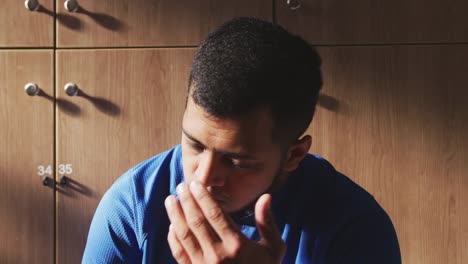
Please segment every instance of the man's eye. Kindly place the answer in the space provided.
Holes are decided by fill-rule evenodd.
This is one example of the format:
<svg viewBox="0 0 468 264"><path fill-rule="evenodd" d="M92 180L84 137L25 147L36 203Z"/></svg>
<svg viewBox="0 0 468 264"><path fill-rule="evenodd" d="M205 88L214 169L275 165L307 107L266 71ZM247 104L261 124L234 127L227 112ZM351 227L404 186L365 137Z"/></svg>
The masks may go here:
<svg viewBox="0 0 468 264"><path fill-rule="evenodd" d="M205 148L203 148L205 147L197 144L191 144L191 148L196 151L200 152L204 151Z"/></svg>
<svg viewBox="0 0 468 264"><path fill-rule="evenodd" d="M234 168L241 169L245 169L249 167L247 165L233 162L232 161L231 166Z"/></svg>
<svg viewBox="0 0 468 264"><path fill-rule="evenodd" d="M228 159L230 158L226 159L226 163L230 166L237 169L246 169L250 167L249 164L247 164L238 160Z"/></svg>

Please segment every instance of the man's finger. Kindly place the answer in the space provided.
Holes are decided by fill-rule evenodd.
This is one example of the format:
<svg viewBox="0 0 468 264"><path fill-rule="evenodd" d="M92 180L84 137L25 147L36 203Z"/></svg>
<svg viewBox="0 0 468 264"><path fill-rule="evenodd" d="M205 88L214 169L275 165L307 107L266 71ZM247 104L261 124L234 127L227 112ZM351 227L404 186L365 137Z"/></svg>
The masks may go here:
<svg viewBox="0 0 468 264"><path fill-rule="evenodd" d="M271 200L272 198L270 194L263 194L258 200L255 206L255 215L256 223L259 233L261 237L260 243L270 249L272 253L278 254L279 252L281 255L285 248L284 241L283 241L275 223L273 214L270 208Z"/></svg>
<svg viewBox="0 0 468 264"><path fill-rule="evenodd" d="M170 225L167 239L173 256L179 264L187 264L191 263L189 256L187 254L184 249L174 232L173 227L174 226Z"/></svg>
<svg viewBox="0 0 468 264"><path fill-rule="evenodd" d="M177 186L177 191L179 198L185 217L185 219L189 227L196 237L204 252L212 251L215 243L220 241L220 239L214 232L208 221L205 217L202 211L192 195L187 184L186 183L182 183Z"/></svg>
<svg viewBox="0 0 468 264"><path fill-rule="evenodd" d="M190 185L190 189L193 195L204 215L214 230L223 242L228 243L232 241L236 241L239 237L239 232L237 227L228 216L227 217L220 207L207 190L200 183L196 181L192 181Z"/></svg>
<svg viewBox="0 0 468 264"><path fill-rule="evenodd" d="M165 204L169 219L173 227L174 233L187 254L191 259L197 259L201 253L200 246L196 238L187 225L184 214L180 205L176 198L172 195L170 195L165 199Z"/></svg>

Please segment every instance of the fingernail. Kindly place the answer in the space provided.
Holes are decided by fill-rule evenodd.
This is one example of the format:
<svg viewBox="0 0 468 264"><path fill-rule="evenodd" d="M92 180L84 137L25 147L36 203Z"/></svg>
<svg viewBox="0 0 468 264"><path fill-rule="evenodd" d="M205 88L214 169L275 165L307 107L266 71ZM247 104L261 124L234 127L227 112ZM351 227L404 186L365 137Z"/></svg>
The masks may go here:
<svg viewBox="0 0 468 264"><path fill-rule="evenodd" d="M188 190L187 184L185 183L181 183L177 186L176 190L179 195L180 196L181 196L185 195Z"/></svg>
<svg viewBox="0 0 468 264"><path fill-rule="evenodd" d="M196 196L200 196L203 190L203 188L201 184L197 181L192 181L190 184L190 189L192 193Z"/></svg>
<svg viewBox="0 0 468 264"><path fill-rule="evenodd" d="M167 208L171 208L175 202L175 197L172 195L168 196L165 200L165 205Z"/></svg>

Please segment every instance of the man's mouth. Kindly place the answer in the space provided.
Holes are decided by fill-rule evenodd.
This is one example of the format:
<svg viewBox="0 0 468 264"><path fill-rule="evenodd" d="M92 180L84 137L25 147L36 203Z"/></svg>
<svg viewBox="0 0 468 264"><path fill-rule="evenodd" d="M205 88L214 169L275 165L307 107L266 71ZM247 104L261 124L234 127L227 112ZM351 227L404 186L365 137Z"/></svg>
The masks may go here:
<svg viewBox="0 0 468 264"><path fill-rule="evenodd" d="M217 203L221 204L225 204L229 202L229 196L222 192L218 190L208 187L208 190L212 197Z"/></svg>

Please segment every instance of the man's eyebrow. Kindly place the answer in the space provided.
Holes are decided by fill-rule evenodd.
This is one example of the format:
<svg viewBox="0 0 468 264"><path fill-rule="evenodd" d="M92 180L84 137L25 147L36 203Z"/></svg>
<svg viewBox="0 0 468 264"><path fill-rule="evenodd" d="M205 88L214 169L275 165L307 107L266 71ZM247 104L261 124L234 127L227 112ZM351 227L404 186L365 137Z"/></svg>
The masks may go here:
<svg viewBox="0 0 468 264"><path fill-rule="evenodd" d="M247 154L231 152L227 151L218 151L228 156L231 158L236 159L249 160L253 161L257 161L258 159L252 156Z"/></svg>
<svg viewBox="0 0 468 264"><path fill-rule="evenodd" d="M192 141L199 145L204 146L204 144L202 143L193 136L187 132L183 127L182 130L182 131L185 135L187 137Z"/></svg>
<svg viewBox="0 0 468 264"><path fill-rule="evenodd" d="M239 159L256 161L259 159L255 157L248 154L232 152L231 151L219 150L218 151L218 152L228 156L235 159ZM201 146L205 147L205 145L189 133L183 128L182 127L182 132L183 132L185 136L195 143Z"/></svg>

